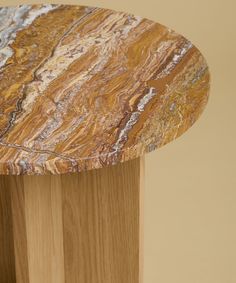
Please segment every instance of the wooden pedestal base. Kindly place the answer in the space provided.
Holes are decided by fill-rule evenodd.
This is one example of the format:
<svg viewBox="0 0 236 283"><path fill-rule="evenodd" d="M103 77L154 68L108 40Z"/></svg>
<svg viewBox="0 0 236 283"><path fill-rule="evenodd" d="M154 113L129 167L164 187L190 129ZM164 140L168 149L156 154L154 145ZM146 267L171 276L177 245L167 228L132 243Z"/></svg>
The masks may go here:
<svg viewBox="0 0 236 283"><path fill-rule="evenodd" d="M75 174L49 176L0 176L0 283L142 283L142 244L141 229L142 207L141 203L142 199L143 159L137 159L106 168Z"/></svg>

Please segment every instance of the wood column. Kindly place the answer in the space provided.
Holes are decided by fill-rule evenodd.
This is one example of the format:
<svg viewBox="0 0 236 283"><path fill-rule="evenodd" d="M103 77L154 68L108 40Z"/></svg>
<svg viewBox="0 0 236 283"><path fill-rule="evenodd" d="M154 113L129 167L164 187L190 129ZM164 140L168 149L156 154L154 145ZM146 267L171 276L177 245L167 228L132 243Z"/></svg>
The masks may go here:
<svg viewBox="0 0 236 283"><path fill-rule="evenodd" d="M0 176L0 283L120 283L142 283L142 201L144 160L139 158L134 160L101 169L84 172L76 174L33 176Z"/></svg>

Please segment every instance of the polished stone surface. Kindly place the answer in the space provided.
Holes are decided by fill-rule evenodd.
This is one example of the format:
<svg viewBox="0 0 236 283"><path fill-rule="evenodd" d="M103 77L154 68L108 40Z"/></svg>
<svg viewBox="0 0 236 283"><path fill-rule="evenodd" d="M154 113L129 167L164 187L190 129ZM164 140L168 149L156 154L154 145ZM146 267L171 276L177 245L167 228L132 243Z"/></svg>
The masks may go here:
<svg viewBox="0 0 236 283"><path fill-rule="evenodd" d="M25 5L0 9L0 174L58 174L92 169L114 164L138 157L171 141L183 133L197 120L207 102L209 90L209 71L205 60L197 48L185 38L166 27L152 21L124 13L98 8L64 5L49 5Z"/></svg>

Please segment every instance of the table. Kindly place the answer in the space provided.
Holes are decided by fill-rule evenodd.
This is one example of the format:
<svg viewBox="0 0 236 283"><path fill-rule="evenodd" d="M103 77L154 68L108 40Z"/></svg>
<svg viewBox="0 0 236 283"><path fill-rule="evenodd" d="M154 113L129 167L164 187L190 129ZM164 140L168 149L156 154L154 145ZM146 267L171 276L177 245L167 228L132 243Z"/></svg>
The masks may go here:
<svg viewBox="0 0 236 283"><path fill-rule="evenodd" d="M105 9L81 6L44 4L0 8L0 204L0 283L142 283L143 210L144 154L162 146L181 135L197 120L208 100L209 86L209 72L205 59L192 43L172 30L158 23L122 12Z"/></svg>

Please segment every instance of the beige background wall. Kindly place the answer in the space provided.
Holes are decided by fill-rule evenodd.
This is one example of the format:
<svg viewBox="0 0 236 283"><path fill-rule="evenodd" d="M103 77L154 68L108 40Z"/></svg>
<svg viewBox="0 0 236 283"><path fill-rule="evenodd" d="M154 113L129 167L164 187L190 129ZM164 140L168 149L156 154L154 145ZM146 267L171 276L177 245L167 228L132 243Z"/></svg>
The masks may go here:
<svg viewBox="0 0 236 283"><path fill-rule="evenodd" d="M168 26L190 39L204 54L209 64L212 77L211 97L205 112L197 123L185 134L174 142L147 156L146 161L145 226L145 258L144 283L236 283L236 151L235 147L236 137L236 95L235 91L236 75L235 67L236 63L236 0L117 0L101 1L95 0L65 1L51 1L51 3L73 3L111 8L132 13L152 19ZM31 2L18 0L6 1L0 0L1 5L11 5ZM42 3L34 0L30 3Z"/></svg>

